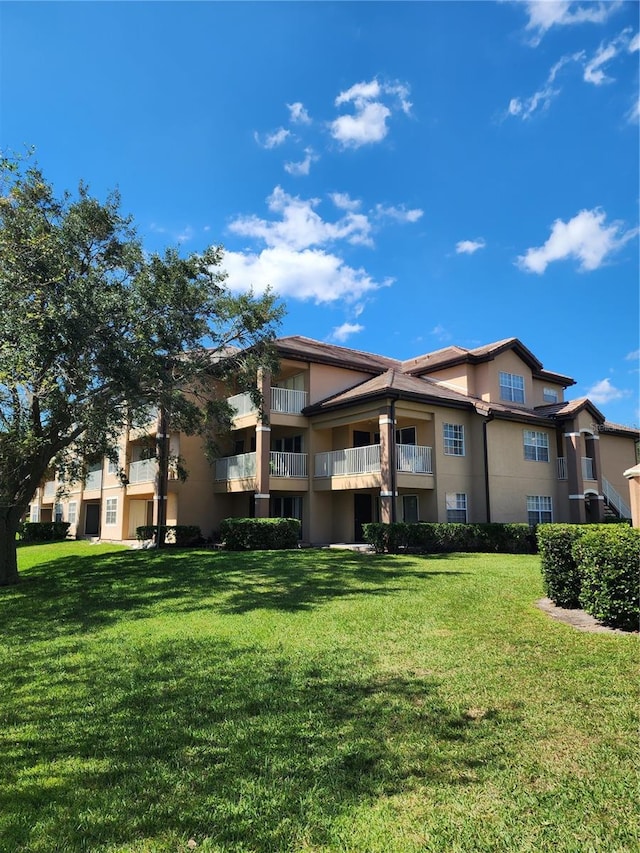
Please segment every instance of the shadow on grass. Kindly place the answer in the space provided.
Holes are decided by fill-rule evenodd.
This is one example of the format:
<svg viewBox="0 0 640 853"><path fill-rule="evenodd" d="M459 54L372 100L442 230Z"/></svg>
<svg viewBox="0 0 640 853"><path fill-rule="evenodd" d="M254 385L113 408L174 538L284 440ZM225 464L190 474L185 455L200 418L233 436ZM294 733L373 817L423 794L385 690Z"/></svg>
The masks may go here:
<svg viewBox="0 0 640 853"><path fill-rule="evenodd" d="M124 551L67 555L35 566L23 575L18 587L0 590L0 610L6 635L34 639L58 636L110 625L125 615L132 618L208 609L227 614L242 614L250 610L267 609L289 612L307 611L335 598L389 595L414 583L421 583L440 575L454 576L461 573L452 569L447 571L439 561L437 571L429 561L423 560L424 569L416 569L417 558L405 563L400 558L321 550L226 553L203 550L168 550L162 551Z"/></svg>
<svg viewBox="0 0 640 853"><path fill-rule="evenodd" d="M446 706L439 697L435 681L416 673L377 673L367 659L345 650L294 657L192 637L179 640L151 642L137 649L102 649L99 642L80 663L74 656L48 658L42 649L33 684L7 683L2 714L6 737L0 776L0 834L13 849L28 851L97 851L141 839L174 839L173 844L147 849L175 850L175 838L211 838L221 850L263 853L296 849L303 840L311 846L335 843L336 821L364 801L419 790L430 784L471 784L496 765L495 734L506 721L496 711L479 722Z"/></svg>

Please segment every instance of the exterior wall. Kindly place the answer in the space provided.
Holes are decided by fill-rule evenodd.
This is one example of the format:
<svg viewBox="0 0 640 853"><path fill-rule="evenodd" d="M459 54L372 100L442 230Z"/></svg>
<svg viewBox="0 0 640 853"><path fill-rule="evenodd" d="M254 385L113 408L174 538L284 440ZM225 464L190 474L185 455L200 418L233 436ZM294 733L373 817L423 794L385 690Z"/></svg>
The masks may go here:
<svg viewBox="0 0 640 853"><path fill-rule="evenodd" d="M354 370L319 364L312 364L310 368L309 383L309 401L310 405L354 386L363 381L371 378L371 374Z"/></svg>
<svg viewBox="0 0 640 853"><path fill-rule="evenodd" d="M533 407L549 405L549 402L543 399L544 389L547 388L556 392L558 396L557 402L564 402L564 387L555 383L534 378L532 380L532 399L529 405Z"/></svg>
<svg viewBox="0 0 640 853"><path fill-rule="evenodd" d="M477 522L486 521L486 512L482 426L483 419L468 410L438 408L434 410L433 431L434 438L433 453L433 464L437 494L436 503L436 515L428 520L442 522L446 522L446 493L465 493L467 497L467 510L468 520ZM444 424L463 425L464 431L465 456L444 455Z"/></svg>
<svg viewBox="0 0 640 853"><path fill-rule="evenodd" d="M562 521L560 494L557 477L555 443L555 430L539 427L535 429L549 434L549 462L528 461L524 459L523 424L507 421L495 420L488 424L488 453L490 473L489 482L490 488L491 520L497 522L524 522L528 521L526 496L548 496L552 497L553 521Z"/></svg>
<svg viewBox="0 0 640 853"><path fill-rule="evenodd" d="M475 376L476 396L486 401L495 402L505 402L500 399L499 372L505 372L519 375L524 377L525 393L524 407L531 408L534 404L533 382L531 369L527 366L513 350L508 350L496 356L494 360L481 363L475 366ZM517 406L516 402L508 404Z"/></svg>
<svg viewBox="0 0 640 853"><path fill-rule="evenodd" d="M464 363L458 365L448 366L428 374L428 378L438 382L441 382L447 386L471 396L476 396L474 368L471 364Z"/></svg>
<svg viewBox="0 0 640 853"><path fill-rule="evenodd" d="M624 476L624 472L635 465L636 461L635 452L635 442L633 438L615 435L602 430L599 433L600 456L603 475L606 479L621 496L626 503L630 504L630 480Z"/></svg>

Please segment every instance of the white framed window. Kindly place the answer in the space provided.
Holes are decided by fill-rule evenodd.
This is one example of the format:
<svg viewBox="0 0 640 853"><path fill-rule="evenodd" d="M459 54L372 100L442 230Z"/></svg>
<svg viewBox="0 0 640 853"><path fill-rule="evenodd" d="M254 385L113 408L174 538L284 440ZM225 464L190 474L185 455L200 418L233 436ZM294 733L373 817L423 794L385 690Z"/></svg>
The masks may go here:
<svg viewBox="0 0 640 853"><path fill-rule="evenodd" d="M68 503L68 519L67 519L70 524L75 524L77 521L77 503L74 501Z"/></svg>
<svg viewBox="0 0 640 853"><path fill-rule="evenodd" d="M54 522L63 522L63 507L61 503L54 503Z"/></svg>
<svg viewBox="0 0 640 853"><path fill-rule="evenodd" d="M419 512L418 495L402 495L402 513L403 521L409 523L417 523L419 520Z"/></svg>
<svg viewBox="0 0 640 853"><path fill-rule="evenodd" d="M543 462L549 462L549 438L547 433L530 430L524 430L524 460Z"/></svg>
<svg viewBox="0 0 640 853"><path fill-rule="evenodd" d="M30 504L30 521L33 523L37 523L39 520L39 507L37 503Z"/></svg>
<svg viewBox="0 0 640 853"><path fill-rule="evenodd" d="M452 523L467 523L467 497L466 493L446 493L446 504L447 522Z"/></svg>
<svg viewBox="0 0 640 853"><path fill-rule="evenodd" d="M109 459L107 471L109 475L117 475L119 468L119 460L114 461Z"/></svg>
<svg viewBox="0 0 640 853"><path fill-rule="evenodd" d="M525 403L525 394L524 377L520 375L503 372L499 372L500 398L502 400L508 402Z"/></svg>
<svg viewBox="0 0 640 853"><path fill-rule="evenodd" d="M115 525L117 522L117 513L118 501L117 497L106 498L105 525Z"/></svg>
<svg viewBox="0 0 640 853"><path fill-rule="evenodd" d="M549 523L553 521L552 500L551 496L527 496L527 505L528 523L531 525L542 523Z"/></svg>
<svg viewBox="0 0 640 853"><path fill-rule="evenodd" d="M460 424L455 424L443 423L444 451L444 455L461 456L465 456L464 431L464 426Z"/></svg>
<svg viewBox="0 0 640 853"><path fill-rule="evenodd" d="M554 389L546 387L543 387L543 401L547 403L558 403L559 399L558 391Z"/></svg>

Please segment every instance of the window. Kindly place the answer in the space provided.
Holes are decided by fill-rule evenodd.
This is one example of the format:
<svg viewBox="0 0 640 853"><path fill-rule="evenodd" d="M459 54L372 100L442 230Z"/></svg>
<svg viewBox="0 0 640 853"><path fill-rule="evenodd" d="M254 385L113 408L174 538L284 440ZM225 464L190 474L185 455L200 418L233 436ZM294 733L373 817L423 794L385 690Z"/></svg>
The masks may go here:
<svg viewBox="0 0 640 853"><path fill-rule="evenodd" d="M549 496L527 496L527 503L528 523L531 525L552 522L552 498Z"/></svg>
<svg viewBox="0 0 640 853"><path fill-rule="evenodd" d="M69 503L68 508L68 522L71 524L75 524L77 521L77 503L74 501Z"/></svg>
<svg viewBox="0 0 640 853"><path fill-rule="evenodd" d="M543 401L547 403L558 403L559 399L557 390L545 387L543 389Z"/></svg>
<svg viewBox="0 0 640 853"><path fill-rule="evenodd" d="M407 427L396 430L396 444L416 445L416 427Z"/></svg>
<svg viewBox="0 0 640 853"><path fill-rule="evenodd" d="M108 474L113 475L117 475L119 468L119 460L114 461L109 459L108 464Z"/></svg>
<svg viewBox="0 0 640 853"><path fill-rule="evenodd" d="M403 521L409 523L415 523L419 521L418 500L418 495L402 495L402 503Z"/></svg>
<svg viewBox="0 0 640 853"><path fill-rule="evenodd" d="M293 453L302 453L302 435L296 435L294 436L289 436L281 438L276 438L274 441L274 445L275 451Z"/></svg>
<svg viewBox="0 0 640 853"><path fill-rule="evenodd" d="M117 509L118 499L114 497L115 498L107 498L106 502L105 525L115 525L117 522Z"/></svg>
<svg viewBox="0 0 640 853"><path fill-rule="evenodd" d="M524 376L503 372L499 372L500 395L500 399L508 402L525 403L524 382Z"/></svg>
<svg viewBox="0 0 640 853"><path fill-rule="evenodd" d="M464 426L459 424L443 424L444 442L444 455L465 456L464 437Z"/></svg>
<svg viewBox="0 0 640 853"><path fill-rule="evenodd" d="M30 505L30 522L39 522L39 507L37 503L35 503Z"/></svg>
<svg viewBox="0 0 640 853"><path fill-rule="evenodd" d="M54 522L63 522L63 507L61 503L56 503L54 506Z"/></svg>
<svg viewBox="0 0 640 853"><path fill-rule="evenodd" d="M546 433L529 430L524 430L524 460L544 462L549 462L549 438Z"/></svg>
<svg viewBox="0 0 640 853"><path fill-rule="evenodd" d="M452 523L466 523L467 519L467 497L465 493L446 493L446 502L447 522Z"/></svg>
<svg viewBox="0 0 640 853"><path fill-rule="evenodd" d="M285 496L272 498L272 517L281 518L294 518L302 520L302 497L298 496Z"/></svg>

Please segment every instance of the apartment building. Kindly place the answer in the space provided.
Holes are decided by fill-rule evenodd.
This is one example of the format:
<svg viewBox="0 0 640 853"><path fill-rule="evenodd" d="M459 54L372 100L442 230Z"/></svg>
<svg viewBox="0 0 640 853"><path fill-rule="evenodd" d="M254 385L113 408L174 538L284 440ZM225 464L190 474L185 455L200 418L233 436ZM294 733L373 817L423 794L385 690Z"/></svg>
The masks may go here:
<svg viewBox="0 0 640 853"><path fill-rule="evenodd" d="M305 543L360 541L364 523L374 520L481 522L598 522L606 515L630 517L629 484L623 473L635 464L639 431L610 423L589 399L567 400L566 394L574 379L548 370L516 337L473 349L452 346L403 361L292 335L276 341L280 359L279 374L256 377L265 402L261 415L247 392L228 398L236 413L231 432L222 439L224 455L209 463L201 439L174 432L169 437L171 458L181 458L189 478L183 483L171 468L166 493L168 524L198 524L206 537L212 534L226 516L299 517ZM56 503L56 479L43 483L31 506L31 519L61 518L71 523L70 534L113 540L134 539L137 525L153 522L157 516L158 473L154 450L158 423L152 418L147 428L123 434L119 465L105 460L91 467L85 481Z"/></svg>

